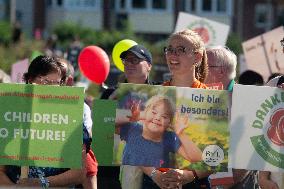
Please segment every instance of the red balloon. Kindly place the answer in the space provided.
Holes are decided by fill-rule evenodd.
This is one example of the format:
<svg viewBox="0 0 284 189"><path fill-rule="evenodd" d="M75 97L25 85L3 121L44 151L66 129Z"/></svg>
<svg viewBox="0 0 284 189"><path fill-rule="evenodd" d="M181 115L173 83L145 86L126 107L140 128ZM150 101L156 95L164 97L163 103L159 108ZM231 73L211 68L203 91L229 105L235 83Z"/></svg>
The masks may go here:
<svg viewBox="0 0 284 189"><path fill-rule="evenodd" d="M104 50L99 47L95 46L87 46L80 52L78 60L80 69L84 76L88 78L90 80L98 84L99 84L103 83L106 79L109 73L110 66L110 62L108 56Z"/></svg>

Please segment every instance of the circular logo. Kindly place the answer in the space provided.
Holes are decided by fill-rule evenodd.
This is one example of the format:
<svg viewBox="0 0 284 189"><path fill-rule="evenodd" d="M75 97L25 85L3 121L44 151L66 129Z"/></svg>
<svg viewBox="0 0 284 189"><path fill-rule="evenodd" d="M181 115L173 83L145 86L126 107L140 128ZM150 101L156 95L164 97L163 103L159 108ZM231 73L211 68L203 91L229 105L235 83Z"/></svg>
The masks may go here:
<svg viewBox="0 0 284 189"><path fill-rule="evenodd" d="M193 22L189 25L186 27L198 33L201 37L206 46L208 46L213 45L216 41L216 34L215 30L212 25L208 22L203 20L198 20Z"/></svg>
<svg viewBox="0 0 284 189"><path fill-rule="evenodd" d="M253 146L255 150L262 159L267 162L276 167L284 169L284 156L283 152L284 142L284 112L283 103L280 99L282 94L277 94L277 93L272 96L261 103L260 108L256 110L256 115L255 119L252 123L252 128L259 129L263 132L261 134L258 130L257 135L252 132L250 139Z"/></svg>
<svg viewBox="0 0 284 189"><path fill-rule="evenodd" d="M275 110L271 116L270 119L269 123L270 125L267 132L267 136L272 142L278 146L284 146L284 109L282 108L278 108L280 109Z"/></svg>
<svg viewBox="0 0 284 189"><path fill-rule="evenodd" d="M208 29L204 27L197 27L192 30L196 32L201 36L202 40L203 38L204 43L208 44L207 43L209 42L210 36Z"/></svg>
<svg viewBox="0 0 284 189"><path fill-rule="evenodd" d="M207 147L203 150L202 157L203 160L207 165L212 166L216 166L220 164L223 161L224 157L224 153L222 148L221 148L217 145L208 145L210 146L205 146Z"/></svg>
<svg viewBox="0 0 284 189"><path fill-rule="evenodd" d="M6 138L8 135L8 130L5 128L1 128L0 131L0 138Z"/></svg>

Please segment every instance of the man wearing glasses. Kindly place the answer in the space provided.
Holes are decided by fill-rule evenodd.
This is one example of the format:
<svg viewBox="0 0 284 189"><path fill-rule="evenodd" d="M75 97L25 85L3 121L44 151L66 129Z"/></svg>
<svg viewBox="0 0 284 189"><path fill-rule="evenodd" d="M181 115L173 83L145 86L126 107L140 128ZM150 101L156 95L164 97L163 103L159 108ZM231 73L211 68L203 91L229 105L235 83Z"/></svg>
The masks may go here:
<svg viewBox="0 0 284 189"><path fill-rule="evenodd" d="M149 83L148 77L151 69L152 61L152 57L150 52L144 47L140 45L135 45L128 50L121 53L120 57L125 67L125 74L127 81L127 82L131 83L140 84Z"/></svg>
<svg viewBox="0 0 284 189"><path fill-rule="evenodd" d="M136 45L125 51L121 53L120 57L124 65L125 83L142 84L152 84L149 80L149 76L152 66L152 56L150 52L146 48L141 45ZM139 167L124 165L120 167L116 166L109 167L105 166L99 166L98 177L98 188L114 188L116 189L121 188L125 189L126 188L134 188L132 187L137 186L137 181L142 178L143 171ZM108 99L111 94L115 91L115 88L109 88L102 93L101 99ZM122 171L121 176L119 176L120 172L120 168ZM121 179L118 178L121 177Z"/></svg>
<svg viewBox="0 0 284 189"><path fill-rule="evenodd" d="M208 59L208 67L209 67L207 79L205 81L206 84L216 84L220 82L222 83L224 90L232 91L234 83L234 79L236 76L237 57L234 53L227 48L220 46L214 46L216 47L211 47L206 49L206 51Z"/></svg>

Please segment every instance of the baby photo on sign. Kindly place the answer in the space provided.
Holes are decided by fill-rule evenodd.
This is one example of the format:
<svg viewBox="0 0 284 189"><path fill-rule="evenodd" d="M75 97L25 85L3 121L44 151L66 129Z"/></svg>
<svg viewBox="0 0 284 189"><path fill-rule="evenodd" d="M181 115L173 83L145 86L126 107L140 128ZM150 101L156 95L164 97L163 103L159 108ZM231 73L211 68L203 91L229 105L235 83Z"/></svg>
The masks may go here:
<svg viewBox="0 0 284 189"><path fill-rule="evenodd" d="M190 162L197 162L202 160L202 151L192 142L188 136L184 135L184 130L189 126L188 121L188 117L176 112L176 91L175 87L169 87L142 85L126 84L121 84L118 89L116 95L118 102L118 106L116 112L116 119L115 124L116 128L115 133L120 136L120 141L115 141L114 150L114 164L118 164L138 166L173 168L177 168L175 154L178 154Z"/></svg>

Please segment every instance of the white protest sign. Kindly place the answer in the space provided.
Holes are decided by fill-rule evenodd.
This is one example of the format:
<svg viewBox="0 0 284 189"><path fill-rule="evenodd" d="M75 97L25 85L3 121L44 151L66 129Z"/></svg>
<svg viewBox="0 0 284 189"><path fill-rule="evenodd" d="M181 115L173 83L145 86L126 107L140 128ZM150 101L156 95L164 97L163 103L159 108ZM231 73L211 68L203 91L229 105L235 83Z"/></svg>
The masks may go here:
<svg viewBox="0 0 284 189"><path fill-rule="evenodd" d="M228 25L214 21L204 18L196 16L182 12L180 12L177 21L175 31L176 32L187 28L195 31L201 36L206 46L220 45L224 46L226 43L227 37L230 29L229 25Z"/></svg>
<svg viewBox="0 0 284 189"><path fill-rule="evenodd" d="M275 87L257 86L248 86L235 84L233 91L230 130L229 166L230 167L239 169L256 170L264 170L274 172L284 172L284 91Z"/></svg>
<svg viewBox="0 0 284 189"><path fill-rule="evenodd" d="M275 29L256 37L242 43L244 53L246 61L246 69L253 70L261 74L265 81L273 73L284 73L284 56L282 52L282 48L280 42L284 35L284 30L282 26Z"/></svg>

